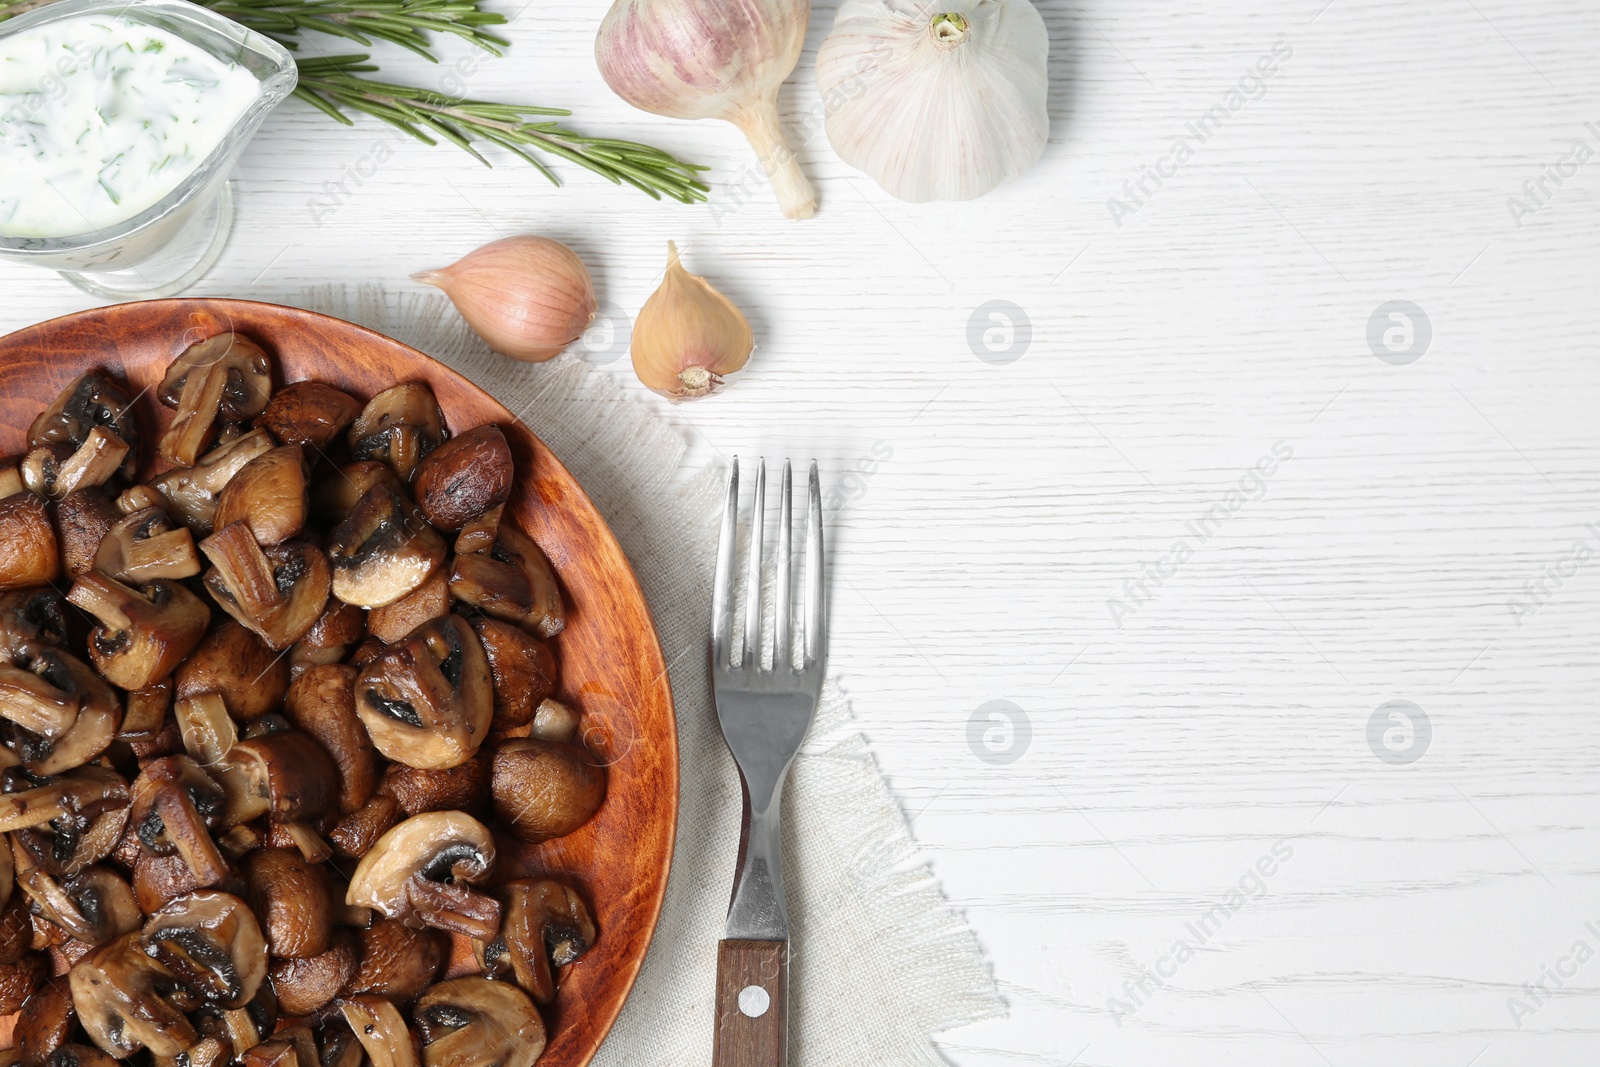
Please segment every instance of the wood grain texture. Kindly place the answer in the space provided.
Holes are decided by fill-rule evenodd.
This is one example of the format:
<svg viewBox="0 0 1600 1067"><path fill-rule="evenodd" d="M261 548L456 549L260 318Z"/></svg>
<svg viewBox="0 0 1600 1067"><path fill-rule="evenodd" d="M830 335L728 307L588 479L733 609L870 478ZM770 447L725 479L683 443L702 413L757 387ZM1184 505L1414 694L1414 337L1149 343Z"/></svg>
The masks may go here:
<svg viewBox="0 0 1600 1067"><path fill-rule="evenodd" d="M562 464L522 422L471 383L424 355L377 334L312 313L245 301L175 300L124 305L54 320L0 339L0 454L14 454L25 445L27 429L37 412L83 369L104 367L139 393L137 412L147 443L171 417L152 392L169 362L189 343L222 330L235 330L258 342L273 356L280 385L312 377L364 398L400 381L419 380L431 385L453 433L491 422L502 427L518 470L507 512L544 549L558 573L568 608L567 627L555 641L561 665L560 698L582 711L586 745L608 768L607 797L592 821L564 838L532 846L497 833L496 878L550 875L577 884L591 907L600 935L586 957L564 969L557 998L544 1012L550 1040L540 1067L581 1067L589 1061L626 999L654 930L671 861L677 802L676 734L670 689L656 634L633 572L605 523ZM475 970L469 946L458 938L451 964L452 975Z"/></svg>
<svg viewBox="0 0 1600 1067"><path fill-rule="evenodd" d="M787 1062L788 992L788 942L724 939L718 945L716 991L716 1018L712 1067L785 1067Z"/></svg>

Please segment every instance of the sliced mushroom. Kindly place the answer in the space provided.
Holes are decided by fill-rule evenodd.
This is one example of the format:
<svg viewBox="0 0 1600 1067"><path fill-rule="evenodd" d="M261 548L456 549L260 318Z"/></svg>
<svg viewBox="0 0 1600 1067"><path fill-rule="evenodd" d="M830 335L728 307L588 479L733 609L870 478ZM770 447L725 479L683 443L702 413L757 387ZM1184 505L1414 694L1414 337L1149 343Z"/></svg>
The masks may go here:
<svg viewBox="0 0 1600 1067"><path fill-rule="evenodd" d="M136 590L96 570L79 577L67 595L67 600L101 621L89 634L88 653L105 679L124 689L138 690L168 677L201 641L210 622L210 611L202 601L178 582L162 579L152 580Z"/></svg>
<svg viewBox="0 0 1600 1067"><path fill-rule="evenodd" d="M274 1038L263 1042L246 1051L239 1059L240 1067L301 1067L298 1051L291 1042Z"/></svg>
<svg viewBox="0 0 1600 1067"><path fill-rule="evenodd" d="M412 487L417 504L430 523L442 530L458 530L472 519L505 502L509 497L514 477L513 459L504 435L498 426L490 424L471 429L441 444L417 466Z"/></svg>
<svg viewBox="0 0 1600 1067"><path fill-rule="evenodd" d="M425 383L409 382L394 386L374 396L366 405L351 427L349 438L353 456L358 460L376 459L388 463L404 482L409 482L419 463L447 438L443 418L431 389Z"/></svg>
<svg viewBox="0 0 1600 1067"><path fill-rule="evenodd" d="M120 581L136 584L157 579L184 579L201 573L201 563L190 529L174 525L161 507L146 507L123 516L115 522L98 542L93 561L94 567ZM65 508L69 498L57 510Z"/></svg>
<svg viewBox="0 0 1600 1067"><path fill-rule="evenodd" d="M145 952L163 965L190 992L204 1002L228 1009L241 1008L253 998L266 976L266 944L255 916L242 899L224 892L200 891L172 902L150 916L143 928L141 942Z"/></svg>
<svg viewBox="0 0 1600 1067"><path fill-rule="evenodd" d="M229 1046L236 1061L272 1034L279 1015L277 1003L269 987L264 983L254 999L244 1008L222 1009L211 1006L202 1007L195 1015L197 1027L202 1036L216 1038Z"/></svg>
<svg viewBox="0 0 1600 1067"><path fill-rule="evenodd" d="M104 753L120 728L122 708L114 690L88 665L57 648L35 645L12 657L14 666L0 666L0 714L18 725L6 739L31 773L51 776L84 764ZM76 707L76 713L69 718L50 708ZM36 731L26 724L30 716L48 729ZM57 732L62 721L69 723L64 732Z"/></svg>
<svg viewBox="0 0 1600 1067"><path fill-rule="evenodd" d="M319 476L312 486L311 497L313 513L334 523L342 521L366 492L377 486L383 486L398 494L405 494L405 485L387 464L376 460L367 460L347 464L326 472Z"/></svg>
<svg viewBox="0 0 1600 1067"><path fill-rule="evenodd" d="M265 848L246 855L243 874L249 887L248 900L266 936L269 954L282 958L308 958L327 952L331 941L332 925L328 883L321 867L310 863L296 850ZM286 1009L291 1014L305 1014L300 1011Z"/></svg>
<svg viewBox="0 0 1600 1067"><path fill-rule="evenodd" d="M220 495L233 476L252 460L274 447L271 437L264 431L252 431L207 453L194 466L177 468L153 479L149 487L161 497L155 502L141 497L141 506L162 506L176 519L196 534L202 536L211 532Z"/></svg>
<svg viewBox="0 0 1600 1067"><path fill-rule="evenodd" d="M118 785L121 776L107 768L90 765L68 775L91 774L105 775L111 786L96 800L60 815L38 828L21 828L11 831L14 848L28 854L32 863L55 875L70 878L113 853L125 833L130 810L126 785Z"/></svg>
<svg viewBox="0 0 1600 1067"><path fill-rule="evenodd" d="M344 659L350 647L360 642L366 635L366 611L331 596L323 614L313 626L291 649L289 663L291 682L313 666L337 664Z"/></svg>
<svg viewBox="0 0 1600 1067"><path fill-rule="evenodd" d="M41 828L58 821L70 825L87 823L103 812L128 808L131 794L126 781L109 767L85 766L71 771L61 777L18 788L21 782L14 772L5 780L6 792L0 795L0 831L14 831L32 828ZM0 860L9 883L10 870L9 850L0 850L6 858Z"/></svg>
<svg viewBox="0 0 1600 1067"><path fill-rule="evenodd" d="M535 843L570 834L589 820L605 798L606 772L587 751L576 745L530 738L509 738L495 753L492 785L494 812L502 828L518 839Z"/></svg>
<svg viewBox="0 0 1600 1067"><path fill-rule="evenodd" d="M334 759L340 781L338 810L346 814L358 811L376 789L379 773L378 756L366 729L356 711L354 689L357 673L352 667L334 664L309 668L292 683L285 700L284 710L290 722L317 740Z"/></svg>
<svg viewBox="0 0 1600 1067"><path fill-rule="evenodd" d="M104 867L91 867L64 881L31 864L18 869L18 885L28 897L34 911L88 946L98 946L140 927L143 917L129 883L113 871Z"/></svg>
<svg viewBox="0 0 1600 1067"><path fill-rule="evenodd" d="M375 793L361 808L342 817L329 834L330 841L341 854L358 859L366 855L379 838L397 823L403 815L396 797Z"/></svg>
<svg viewBox="0 0 1600 1067"><path fill-rule="evenodd" d="M491 669L494 691L494 714L491 730L501 732L524 726L532 719L539 704L554 692L558 677L557 661L550 646L519 627L494 618L480 616L470 621L481 642Z"/></svg>
<svg viewBox="0 0 1600 1067"><path fill-rule="evenodd" d="M450 581L450 590L455 597L492 616L524 626L541 637L553 637L565 627L565 612L556 575L548 560L536 544L511 522L501 522L494 545L488 551L457 553Z"/></svg>
<svg viewBox="0 0 1600 1067"><path fill-rule="evenodd" d="M423 1041L422 1060L424 1067L530 1067L546 1048L546 1031L538 1010L528 996L515 986L479 977L466 977L441 982L424 994L413 1011Z"/></svg>
<svg viewBox="0 0 1600 1067"><path fill-rule="evenodd" d="M215 566L205 575L205 586L225 611L258 635L274 650L284 650L306 633L322 614L329 592L329 564L320 550L307 542L292 542L268 547L265 551L257 544L247 524L238 521L218 531L201 542L200 548Z"/></svg>
<svg viewBox="0 0 1600 1067"><path fill-rule="evenodd" d="M156 1056L175 1056L199 1039L187 1017L162 995L162 989L173 982L173 974L143 951L140 932L134 931L93 950L71 969L69 980L73 1003L85 1031L97 1046L119 1060L147 1047Z"/></svg>
<svg viewBox="0 0 1600 1067"><path fill-rule="evenodd" d="M367 622L372 635L387 643L399 641L424 622L444 616L449 613L451 600L445 568L437 569L417 588L399 600L371 610Z"/></svg>
<svg viewBox="0 0 1600 1067"><path fill-rule="evenodd" d="M33 733L52 738L64 736L75 723L84 698L75 683L79 680L69 666L70 656L52 646L26 644L12 651L10 664L0 663L0 715Z"/></svg>
<svg viewBox="0 0 1600 1067"><path fill-rule="evenodd" d="M491 941L499 923L500 903L468 887L487 879L496 853L491 835L483 824L461 812L427 812L410 818L387 832L361 861L352 877L346 900L349 904L374 908L386 916L418 923Z"/></svg>
<svg viewBox="0 0 1600 1067"><path fill-rule="evenodd" d="M531 879L508 881L494 891L504 907L500 932L492 942L474 941L474 953L486 976L512 979L539 1004L553 1002L557 986L552 968L567 965L582 957L594 943L597 934L590 912L576 891L558 881Z"/></svg>
<svg viewBox="0 0 1600 1067"><path fill-rule="evenodd" d="M19 1055L19 1063L25 1067L47 1067L47 1059L76 1036L77 1020L68 983L47 982L25 1003L18 1017L13 1035Z"/></svg>
<svg viewBox="0 0 1600 1067"><path fill-rule="evenodd" d="M312 737L298 731L287 730L242 740L231 748L216 775L228 797L226 820L230 825L266 816L287 823L322 815L334 807L337 796L337 768L328 754Z"/></svg>
<svg viewBox="0 0 1600 1067"><path fill-rule="evenodd" d="M96 427L109 429L130 446L122 473L131 478L136 466L140 436L128 392L120 385L100 370L90 370L81 374L68 385L45 410L36 417L29 430L28 443L30 448L50 444L65 445L77 450Z"/></svg>
<svg viewBox="0 0 1600 1067"><path fill-rule="evenodd" d="M221 821L227 799L223 789L189 756L170 756L148 762L133 785L131 821L146 851L158 855L178 855L193 876L197 889L218 885L230 876L228 867L209 831Z"/></svg>
<svg viewBox="0 0 1600 1067"><path fill-rule="evenodd" d="M0 964L0 1015L10 1015L20 1011L30 996L50 976L51 968L49 957L41 952L29 952L10 964Z"/></svg>
<svg viewBox="0 0 1600 1067"><path fill-rule="evenodd" d="M446 557L446 544L406 498L381 484L367 491L328 537L327 552L333 571L332 594L344 602L372 609L393 603L420 587Z"/></svg>
<svg viewBox="0 0 1600 1067"><path fill-rule="evenodd" d="M69 576L76 577L92 569L103 540L123 517L114 503L98 486L74 491L56 504L56 523L65 571Z"/></svg>
<svg viewBox="0 0 1600 1067"><path fill-rule="evenodd" d="M301 381L289 385L274 394L255 424L270 431L276 439L286 445L295 444L310 448L320 453L352 423L362 409L361 402L343 391L317 381Z"/></svg>
<svg viewBox="0 0 1600 1067"><path fill-rule="evenodd" d="M0 590L13 590L50 584L61 575L61 553L45 501L31 492L21 492L0 500Z"/></svg>
<svg viewBox="0 0 1600 1067"><path fill-rule="evenodd" d="M384 998L370 995L360 995L344 999L341 1003L343 1017L365 1050L373 1067L417 1067L418 1061L415 1039L394 1005Z"/></svg>
<svg viewBox="0 0 1600 1067"><path fill-rule="evenodd" d="M426 770L409 767L401 763L390 763L384 774L382 790L396 798L407 816L429 811L458 810L468 812L485 811L490 794L492 759L488 752L480 750L468 761L456 767L443 770Z"/></svg>
<svg viewBox="0 0 1600 1067"><path fill-rule="evenodd" d="M280 1026L274 1033L273 1041L289 1043L295 1051L299 1067L327 1067L321 1062L314 1033L308 1025L294 1025L292 1026ZM280 998L280 1011L288 1015L303 1014L291 1012L283 1006ZM287 1067L296 1067L292 1063Z"/></svg>
<svg viewBox="0 0 1600 1067"><path fill-rule="evenodd" d="M376 746L386 757L422 769L444 769L462 764L472 756L487 735L493 712L493 683L481 644L468 623L457 615L429 621L362 668L355 685L356 709Z"/></svg>
<svg viewBox="0 0 1600 1067"><path fill-rule="evenodd" d="M300 445L286 445L269 451L255 458L238 472L222 491L214 518L215 527L222 528L237 522L246 523L260 544L276 544L296 536L304 529L309 511L309 498L304 456Z"/></svg>
<svg viewBox="0 0 1600 1067"><path fill-rule="evenodd" d="M227 620L205 637L175 674L176 696L182 699L213 692L219 694L234 718L248 722L278 707L283 700L289 684L287 664L261 638L235 621Z"/></svg>
<svg viewBox="0 0 1600 1067"><path fill-rule="evenodd" d="M321 1009L333 1000L356 973L359 963L355 933L341 929L333 937L327 950L315 956L299 958L278 958L271 961L269 973L281 1010L289 1015L308 1015Z"/></svg>
<svg viewBox="0 0 1600 1067"><path fill-rule="evenodd" d="M61 499L74 492L103 485L119 472L128 456L130 447L117 433L105 427L94 427L75 450L60 444L46 444L33 448L22 461L20 472L25 486L36 494L54 499Z"/></svg>
<svg viewBox="0 0 1600 1067"><path fill-rule="evenodd" d="M271 361L265 352L251 340L230 331L193 344L170 364L157 395L164 404L176 408L173 420L158 442L158 453L165 459L180 466L191 466L220 428L220 422L248 420L263 412L271 391Z"/></svg>

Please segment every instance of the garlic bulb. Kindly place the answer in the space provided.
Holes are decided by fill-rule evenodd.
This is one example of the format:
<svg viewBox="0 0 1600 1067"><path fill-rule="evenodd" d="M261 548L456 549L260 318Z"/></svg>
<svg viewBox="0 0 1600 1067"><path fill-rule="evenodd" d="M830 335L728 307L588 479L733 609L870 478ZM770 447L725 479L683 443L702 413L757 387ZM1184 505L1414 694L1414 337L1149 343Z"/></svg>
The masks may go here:
<svg viewBox="0 0 1600 1067"><path fill-rule="evenodd" d="M551 359L583 335L598 309L589 274L580 258L562 243L538 236L517 236L494 241L475 250L449 267L412 274L413 280L437 286L447 294L468 324L496 351L516 359L539 363Z"/></svg>
<svg viewBox="0 0 1600 1067"><path fill-rule="evenodd" d="M638 314L631 339L631 354L636 374L646 386L674 399L687 399L708 395L722 386L724 376L743 368L753 348L753 336L746 318L732 302L702 278L691 274L681 265L675 244L669 241L669 261L663 281Z"/></svg>
<svg viewBox="0 0 1600 1067"><path fill-rule="evenodd" d="M780 207L789 218L809 218L815 213L815 194L784 138L777 111L776 93L798 61L809 19L809 0L616 0L602 21L594 49L603 78L618 95L640 109L664 116L685 119L719 118L733 123L747 136L772 184Z"/></svg>
<svg viewBox="0 0 1600 1067"><path fill-rule="evenodd" d="M825 125L831 144L845 162L869 174L892 196L909 202L977 198L1032 165L1041 155L1048 136L1048 37L1044 22L1029 0L845 0L818 54L816 69L821 95L831 106Z"/></svg>

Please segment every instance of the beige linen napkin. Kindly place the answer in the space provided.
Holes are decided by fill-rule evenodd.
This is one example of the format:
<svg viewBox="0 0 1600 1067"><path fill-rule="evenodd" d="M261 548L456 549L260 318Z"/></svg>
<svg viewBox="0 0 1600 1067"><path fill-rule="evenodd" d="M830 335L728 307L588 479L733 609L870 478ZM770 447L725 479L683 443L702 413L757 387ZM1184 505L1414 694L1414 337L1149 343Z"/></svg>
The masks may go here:
<svg viewBox="0 0 1600 1067"><path fill-rule="evenodd" d="M706 1064L711 1051L715 960L735 864L741 804L737 774L714 723L705 660L710 573L721 484L715 477L684 476L685 434L623 391L610 376L569 355L543 365L521 364L490 353L441 298L363 289L320 288L285 301L369 326L440 359L490 392L546 442L580 481L610 524L638 574L659 631L675 694L681 765L678 835L664 911L641 974L623 1012L594 1062L598 1067ZM785 808L785 847L793 942L791 973L791 1061L794 1067L889 1067L942 1064L930 1034L1005 1012L972 931L947 906L926 865L917 858L906 824L852 721L845 695L830 681L808 740L790 775Z"/></svg>

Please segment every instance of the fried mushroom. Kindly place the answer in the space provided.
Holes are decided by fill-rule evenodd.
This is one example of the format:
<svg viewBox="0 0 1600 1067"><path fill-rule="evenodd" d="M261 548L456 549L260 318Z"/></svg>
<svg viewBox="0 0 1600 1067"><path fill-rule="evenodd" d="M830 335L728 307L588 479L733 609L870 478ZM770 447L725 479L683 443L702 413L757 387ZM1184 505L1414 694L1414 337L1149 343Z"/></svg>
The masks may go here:
<svg viewBox="0 0 1600 1067"><path fill-rule="evenodd" d="M50 584L61 575L61 552L45 501L34 493L25 491L0 500L0 590L13 590Z"/></svg>
<svg viewBox="0 0 1600 1067"><path fill-rule="evenodd" d="M206 636L175 673L176 695L180 700L211 692L219 694L231 715L239 721L248 722L276 708L283 700L289 684L287 664L261 638L235 620L225 620Z"/></svg>
<svg viewBox="0 0 1600 1067"><path fill-rule="evenodd" d="M332 935L332 922L327 879L321 867L310 863L296 850L263 848L245 855L243 870L248 889L248 900L266 937L268 951L275 957L296 959L317 956L328 950ZM287 1008L292 1015L304 1013Z"/></svg>
<svg viewBox="0 0 1600 1067"><path fill-rule="evenodd" d="M365 406L350 429L349 438L352 454L356 460L381 460L391 466L403 482L409 482L419 463L446 439L444 420L431 389L425 383L409 382L394 386L374 396Z"/></svg>
<svg viewBox="0 0 1600 1067"><path fill-rule="evenodd" d="M175 1056L197 1041L198 1033L185 1015L162 994L162 988L173 984L174 975L144 951L140 931L133 931L90 952L71 968L69 979L72 1001L83 1028L95 1045L114 1057L125 1060L144 1047L156 1056Z"/></svg>
<svg viewBox="0 0 1600 1067"><path fill-rule="evenodd" d="M378 750L388 758L422 769L444 769L462 764L472 756L487 735L493 712L493 688L487 660L476 635L464 619L454 615L424 623L402 641L389 647L360 670L355 689L356 710Z"/></svg>
<svg viewBox="0 0 1600 1067"><path fill-rule="evenodd" d="M355 699L356 669L340 664L312 666L291 683L284 702L284 712L292 724L312 737L333 757L339 777L338 811L347 814L357 811L366 803L376 788L379 776L379 760L371 739L356 710Z"/></svg>
<svg viewBox="0 0 1600 1067"><path fill-rule="evenodd" d="M360 401L338 389L323 383L309 380L290 384L273 395L254 425L268 430L283 445L299 445L320 453L352 423L363 407Z"/></svg>
<svg viewBox="0 0 1600 1067"><path fill-rule="evenodd" d="M554 692L558 677L558 670L554 653L548 644L515 625L485 615L471 619L472 628L482 643L493 677L494 701L493 731L505 731L523 726L532 720L539 705Z"/></svg>
<svg viewBox="0 0 1600 1067"><path fill-rule="evenodd" d="M181 584L161 578L134 589L96 570L79 577L66 596L68 601L101 621L89 634L88 651L93 664L107 680L126 690L142 689L169 676L202 639L210 622L210 611L202 601Z"/></svg>
<svg viewBox="0 0 1600 1067"><path fill-rule="evenodd" d="M328 598L330 577L328 560L318 548L308 542L291 542L262 549L245 522L235 522L202 541L199 548L214 565L204 578L206 589L226 612L262 638L274 651L288 648L311 628L323 611Z"/></svg>
<svg viewBox="0 0 1600 1067"><path fill-rule="evenodd" d="M214 519L216 528L224 528L238 521L248 525L256 540L264 545L276 544L296 536L304 529L309 511L309 498L304 456L301 447L296 444L275 448L251 460L229 482L220 495Z"/></svg>
<svg viewBox="0 0 1600 1067"><path fill-rule="evenodd" d="M161 506L196 535L203 536L211 532L220 495L230 480L248 463L274 447L271 437L264 431L253 431L219 446L203 456L192 466L180 467L157 477L150 482L148 489L159 497L152 500L147 492L128 501L136 507Z"/></svg>
<svg viewBox="0 0 1600 1067"><path fill-rule="evenodd" d="M412 490L419 508L430 523L442 530L457 531L473 518L505 502L509 496L514 478L513 459L504 435L498 426L491 424L469 430L443 443L418 464L412 483Z"/></svg>
<svg viewBox="0 0 1600 1067"><path fill-rule="evenodd" d="M100 370L90 370L79 375L36 417L29 430L28 443L30 448L46 445L63 445L75 450L81 446L95 428L105 428L116 434L129 446L122 473L130 478L134 473L140 436L129 395L121 385Z"/></svg>
<svg viewBox="0 0 1600 1067"><path fill-rule="evenodd" d="M359 945L359 964L355 974L347 980L345 989L352 994L374 994L402 1003L412 1001L431 985L449 956L450 941L443 931L427 927L416 929L401 921L379 917L367 928L356 932Z"/></svg>
<svg viewBox="0 0 1600 1067"><path fill-rule="evenodd" d="M495 894L504 904L500 934L491 942L474 941L474 955L487 976L512 979L540 1005L553 1002L557 988L552 968L568 965L582 957L596 940L596 928L586 904L574 889L555 880L515 879L496 888Z"/></svg>
<svg viewBox="0 0 1600 1067"><path fill-rule="evenodd" d="M309 957L272 959L269 968L269 976L281 1010L288 1015L297 1016L312 1014L330 1003L356 974L360 962L355 933L341 929L332 937L329 948L325 952Z"/></svg>
<svg viewBox="0 0 1600 1067"><path fill-rule="evenodd" d="M344 999L340 1004L343 1017L363 1047L373 1067L417 1067L418 1061L415 1039L393 1003L384 998L370 995L360 995Z"/></svg>
<svg viewBox="0 0 1600 1067"><path fill-rule="evenodd" d="M489 877L496 850L486 826L460 811L423 813L409 818L386 833L362 860L353 874L345 900L348 904L373 908L385 916L491 941L499 926L500 902L469 888Z"/></svg>
<svg viewBox="0 0 1600 1067"><path fill-rule="evenodd" d="M139 939L145 953L163 965L199 1001L226 1009L241 1008L254 998L266 977L266 944L255 916L245 902L227 892L199 891L171 902L148 917Z"/></svg>
<svg viewBox="0 0 1600 1067"><path fill-rule="evenodd" d="M184 579L200 574L201 564L191 532L187 527L175 526L161 507L145 507L122 516L109 528L98 542L93 559L93 567L117 580L135 584L158 579ZM58 513L68 502L58 507Z"/></svg>
<svg viewBox="0 0 1600 1067"><path fill-rule="evenodd" d="M531 1067L546 1047L546 1031L542 1020L532 1000L516 986L479 977L465 977L438 983L418 1000L414 1013L423 1043L422 1057L423 1067Z"/></svg>
<svg viewBox="0 0 1600 1067"><path fill-rule="evenodd" d="M491 616L521 625L543 638L553 637L565 628L565 614L557 578L549 561L537 544L512 523L501 521L493 546L483 551L464 552L458 547L449 583L452 595Z"/></svg>
<svg viewBox="0 0 1600 1067"><path fill-rule="evenodd" d="M381 484L368 490L329 535L326 548L333 573L332 592L336 598L361 607L376 608L396 602L418 588L446 558L446 543L404 496Z"/></svg>
<svg viewBox="0 0 1600 1067"><path fill-rule="evenodd" d="M535 843L567 835L588 822L605 798L606 773L587 751L576 745L529 737L508 739L495 753L492 785L494 813L501 826L517 839Z"/></svg>
<svg viewBox="0 0 1600 1067"><path fill-rule="evenodd" d="M122 516L115 504L98 486L75 491L58 502L55 510L56 524L64 567L68 576L77 577L93 568L102 542L121 520Z"/></svg>
<svg viewBox="0 0 1600 1067"><path fill-rule="evenodd" d="M227 799L223 789L189 756L169 756L147 762L133 786L130 819L144 849L157 856L177 855L193 877L196 889L218 885L230 876L229 869L209 831L221 821Z"/></svg>
<svg viewBox="0 0 1600 1067"><path fill-rule="evenodd" d="M265 351L251 340L230 331L198 342L185 349L169 366L157 394L161 402L176 409L171 423L158 441L158 455L174 464L184 466L193 465L207 443L214 438L222 422L237 422L258 416L267 404L271 389L271 362Z"/></svg>

